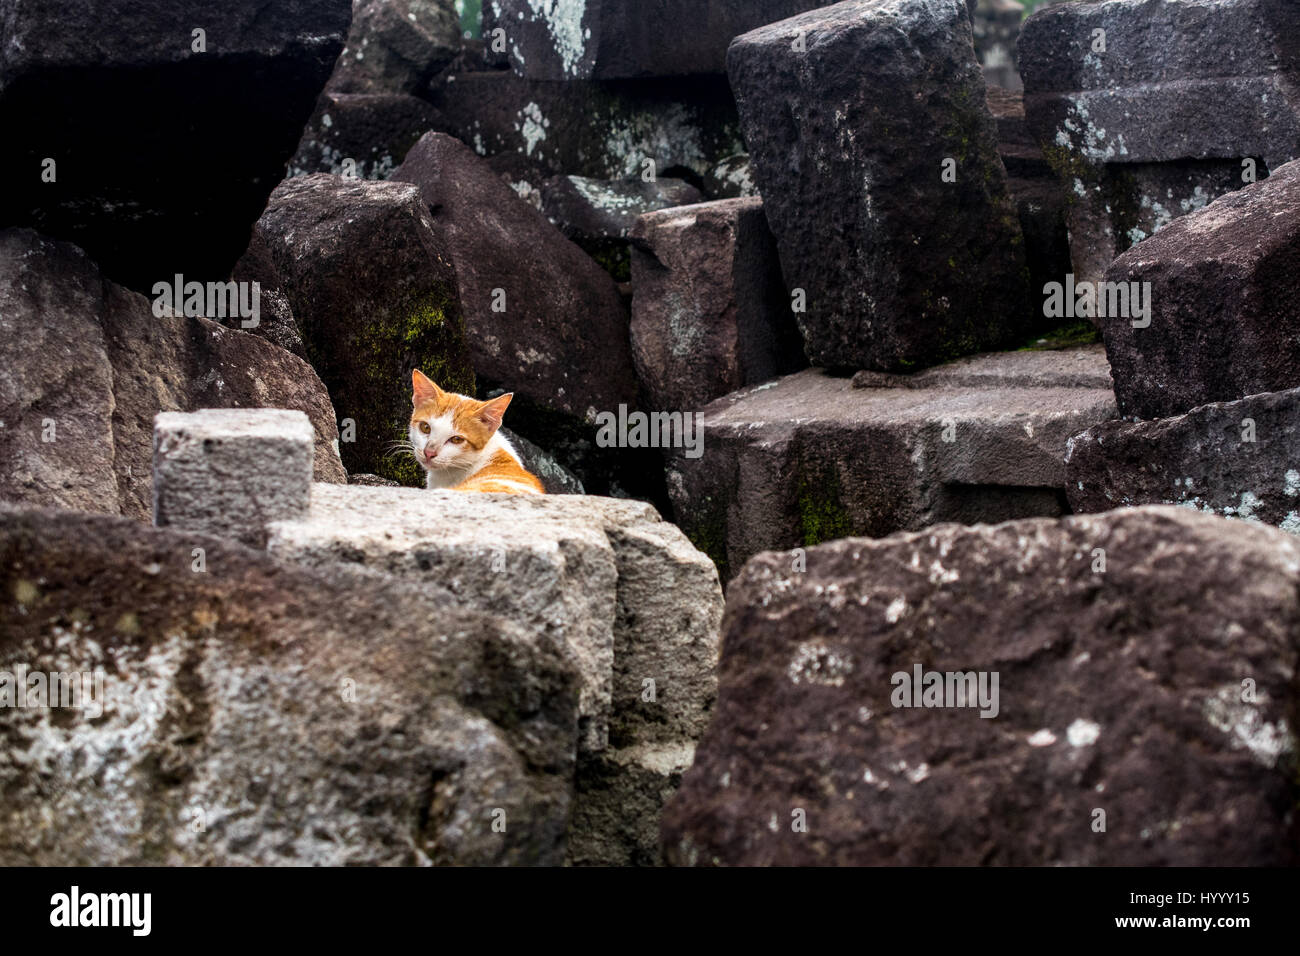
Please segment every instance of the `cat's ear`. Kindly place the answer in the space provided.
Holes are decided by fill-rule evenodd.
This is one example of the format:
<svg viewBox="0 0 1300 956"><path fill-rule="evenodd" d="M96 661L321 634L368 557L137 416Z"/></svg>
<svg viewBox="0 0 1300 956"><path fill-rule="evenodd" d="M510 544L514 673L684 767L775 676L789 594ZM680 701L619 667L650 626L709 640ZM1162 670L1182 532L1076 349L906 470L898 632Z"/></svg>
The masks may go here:
<svg viewBox="0 0 1300 956"><path fill-rule="evenodd" d="M514 393L507 393L483 404L478 411L476 416L478 420L494 431L500 427L504 414L512 399Z"/></svg>
<svg viewBox="0 0 1300 956"><path fill-rule="evenodd" d="M413 407L418 407L424 403L438 399L442 393L438 386L418 369L414 369L412 373L413 393Z"/></svg>

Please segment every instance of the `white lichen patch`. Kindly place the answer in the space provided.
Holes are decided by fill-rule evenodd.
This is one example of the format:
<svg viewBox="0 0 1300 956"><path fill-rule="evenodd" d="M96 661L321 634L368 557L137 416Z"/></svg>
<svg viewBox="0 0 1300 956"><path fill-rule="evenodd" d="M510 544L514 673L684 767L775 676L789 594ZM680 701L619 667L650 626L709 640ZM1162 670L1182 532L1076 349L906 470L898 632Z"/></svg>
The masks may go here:
<svg viewBox="0 0 1300 956"><path fill-rule="evenodd" d="M1027 743L1032 747L1043 747L1050 746L1056 743L1057 737L1049 729L1043 728L1031 735L1027 739Z"/></svg>
<svg viewBox="0 0 1300 956"><path fill-rule="evenodd" d="M851 656L841 650L831 648L821 641L813 640L800 643L787 669L788 679L794 684L813 684L827 686L843 686L846 676L854 670Z"/></svg>
<svg viewBox="0 0 1300 956"><path fill-rule="evenodd" d="M902 617L907 609L907 603L904 597L900 596L891 601L885 610L885 619L890 624L896 624Z"/></svg>
<svg viewBox="0 0 1300 956"><path fill-rule="evenodd" d="M1283 718L1274 723L1265 720L1263 709L1269 699L1261 690L1253 703L1241 699L1241 686L1227 684L1203 702L1203 714L1211 726L1229 736L1232 749L1247 749L1258 762L1267 767L1275 767L1282 755L1295 753L1295 741Z"/></svg>
<svg viewBox="0 0 1300 956"><path fill-rule="evenodd" d="M514 125L525 142L525 154L531 156L541 142L547 138L546 129L551 123L543 116L540 106L535 102L528 102L519 113L520 121Z"/></svg>
<svg viewBox="0 0 1300 956"><path fill-rule="evenodd" d="M566 76L579 77L585 53L586 42L590 37L590 30L585 27L586 0L527 0L533 15L532 20L544 23L550 36L553 48L560 61L562 69Z"/></svg>
<svg viewBox="0 0 1300 956"><path fill-rule="evenodd" d="M1076 748L1093 745L1100 736L1100 725L1087 719L1079 718L1071 723L1067 729L1066 734L1067 740L1070 745Z"/></svg>

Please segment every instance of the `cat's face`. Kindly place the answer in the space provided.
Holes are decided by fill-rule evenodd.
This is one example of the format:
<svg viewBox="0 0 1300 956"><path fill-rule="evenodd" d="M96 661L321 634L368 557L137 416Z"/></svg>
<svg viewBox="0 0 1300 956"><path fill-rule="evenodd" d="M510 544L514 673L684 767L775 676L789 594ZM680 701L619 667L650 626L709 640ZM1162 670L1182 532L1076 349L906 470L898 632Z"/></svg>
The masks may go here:
<svg viewBox="0 0 1300 956"><path fill-rule="evenodd" d="M499 427L505 410L513 395L507 394L485 402L442 390L416 369L413 373L413 412L409 428L410 444L417 460L424 469L431 473L470 472L478 466L485 448Z"/></svg>

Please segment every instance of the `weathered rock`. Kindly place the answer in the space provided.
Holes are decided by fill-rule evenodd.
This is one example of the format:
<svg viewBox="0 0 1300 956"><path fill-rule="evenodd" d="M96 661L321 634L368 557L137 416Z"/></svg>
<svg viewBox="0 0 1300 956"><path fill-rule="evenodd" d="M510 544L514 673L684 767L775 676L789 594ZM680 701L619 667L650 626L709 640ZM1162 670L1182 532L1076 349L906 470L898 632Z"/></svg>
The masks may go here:
<svg viewBox="0 0 1300 956"><path fill-rule="evenodd" d="M703 454L693 459L678 450L670 460L668 482L676 520L695 544L716 560L725 579L758 551L810 545L850 535L882 536L946 521L985 522L1065 514L1063 458L1068 437L1116 416L1100 346L1072 350L984 355L908 378L868 372L851 381L811 369L724 397L702 410Z"/></svg>
<svg viewBox="0 0 1300 956"><path fill-rule="evenodd" d="M664 851L670 863L742 865L1009 865L1228 866L1294 865L1299 855L1291 816L1295 803L1294 675L1300 660L1300 546L1283 533L1172 508L1144 508L988 527L943 526L883 540L847 539L807 551L805 571L791 573L792 554L766 554L755 558L729 587L717 711L664 818ZM909 687L917 671L970 676L985 696L964 706L900 707L900 673Z"/></svg>
<svg viewBox="0 0 1300 956"><path fill-rule="evenodd" d="M309 510L314 436L310 422L302 412L272 409L206 409L188 413L160 413L154 420L153 503L154 525L236 538L256 548L263 545L268 522L304 518Z"/></svg>
<svg viewBox="0 0 1300 956"><path fill-rule="evenodd" d="M209 865L550 864L563 862L571 802L577 722L574 665L566 649L546 633L526 633L502 619L337 565L314 569L287 567L259 552L204 535L158 530L114 518L35 510L9 510L0 517L0 661L25 663L32 672L94 673L101 682L93 696L102 713L36 706L0 708L0 784L8 798L0 826L0 863L7 865ZM194 571L194 550L203 551L204 571Z"/></svg>
<svg viewBox="0 0 1300 956"><path fill-rule="evenodd" d="M392 93L412 94L422 91L432 78L451 63L460 52L461 36L459 20L452 0L353 0L353 16L345 47L339 57L327 87L331 92L365 94Z"/></svg>
<svg viewBox="0 0 1300 956"><path fill-rule="evenodd" d="M1273 525L1300 534L1300 389L1257 395L1233 402L1206 405L1180 416L1144 422L1117 420L1098 425L1070 439L1066 453L1067 495L1074 512L1099 512L1125 505L1177 504L1230 517Z"/></svg>
<svg viewBox="0 0 1300 956"><path fill-rule="evenodd" d="M546 218L591 256L618 282L630 282L630 254L627 239L639 216L648 212L702 202L703 196L698 189L683 180L667 178L646 181L640 178L601 180L578 176L559 176L546 179L540 188L541 208Z"/></svg>
<svg viewBox="0 0 1300 956"><path fill-rule="evenodd" d="M273 262L266 240L254 229L249 245L231 273L231 280L240 283L257 283L259 290L260 315L256 325L246 330L265 339L307 361L308 357L289 299L283 290L285 282ZM222 324L239 329L245 322L238 315L215 319Z"/></svg>
<svg viewBox="0 0 1300 956"><path fill-rule="evenodd" d="M272 524L267 548L276 558L323 567L342 562L371 574L396 576L467 608L488 608L534 633L555 636L571 648L580 670L581 755L577 789L583 793L570 837L574 862L622 863L658 859L652 824L629 826L630 816L649 808L652 820L686 764L711 711L722 599L715 568L674 528L643 503L577 496L485 496L406 489L316 487L308 519Z"/></svg>
<svg viewBox="0 0 1300 956"><path fill-rule="evenodd" d="M734 100L725 76L705 76L648 83L578 81L559 83L521 79L509 71L454 73L432 98L458 137L482 156L515 153L550 175L582 175L605 180L644 175L652 161L655 175L685 178L702 177L721 160L743 150Z"/></svg>
<svg viewBox="0 0 1300 956"><path fill-rule="evenodd" d="M1300 321L1291 305L1300 299L1300 161L1281 166L1269 179L1218 199L1207 208L1178 219L1116 260L1104 277L1107 283L1149 283L1150 316L1131 319L1109 304L1099 321L1114 374L1119 411L1143 418L1168 417L1204 404L1300 386Z"/></svg>
<svg viewBox="0 0 1300 956"><path fill-rule="evenodd" d="M530 400L581 417L588 407L608 408L633 398L633 377L626 337L626 317L612 281L579 249L511 191L472 151L451 137L435 133L424 136L393 176L396 181L416 184L423 202L434 209L432 221L454 262L476 369L486 386L501 385Z"/></svg>
<svg viewBox="0 0 1300 956"><path fill-rule="evenodd" d="M752 168L748 154L741 153L722 159L709 170L704 177L704 191L713 200L723 199L755 197L759 195L753 179Z"/></svg>
<svg viewBox="0 0 1300 956"><path fill-rule="evenodd" d="M539 80L614 79L719 73L724 71L727 45L738 34L825 4L826 0L666 0L656 3L629 3L624 0L586 0L576 3L539 3L534 0L487 0L483 5L483 36L490 42L494 30L501 29L511 65L519 75Z"/></svg>
<svg viewBox="0 0 1300 956"><path fill-rule="evenodd" d="M584 428L590 410L614 410L621 404L636 405L636 381L628 341L628 317L614 282L594 261L512 191L472 150L449 136L431 133L420 139L392 180L418 185L422 200L432 211L431 223L454 264L475 370L483 390L500 387L515 393L509 423L559 456L561 449L550 439L555 417ZM585 485L589 476L579 473Z"/></svg>
<svg viewBox="0 0 1300 956"><path fill-rule="evenodd" d="M653 211L703 202L703 195L693 186L683 180L668 178L645 181L639 178L616 180L600 180L579 176L558 176L547 180L542 187L543 214L565 235L574 240L627 238L639 216Z"/></svg>
<svg viewBox="0 0 1300 956"><path fill-rule="evenodd" d="M1253 164L1257 178L1300 154L1300 61L1294 40L1300 35L1300 9L1285 0L1228 0L1224 2L1120 0L1043 6L1026 22L1018 45L1028 123L1072 193L1071 232L1075 271L1081 280L1097 281L1115 256L1174 217L1198 208L1245 183L1243 164Z"/></svg>
<svg viewBox="0 0 1300 956"><path fill-rule="evenodd" d="M289 166L290 176L322 172L368 179L386 179L423 134L431 130L447 131L448 127L438 111L424 100L405 94L356 94L326 93L319 99L315 113L309 121Z"/></svg>
<svg viewBox="0 0 1300 956"><path fill-rule="evenodd" d="M717 201L648 214L640 218L632 235L633 308L631 330L633 356L651 407L662 410L696 409L725 394L806 366L801 340L783 283L775 245L764 217L761 199L752 198Z"/></svg>
<svg viewBox="0 0 1300 956"><path fill-rule="evenodd" d="M354 485L377 487L402 487L396 482L376 475L360 473L358 474L349 474L347 484Z"/></svg>
<svg viewBox="0 0 1300 956"><path fill-rule="evenodd" d="M995 126L986 106L984 81L973 53L970 22L961 0L850 0L739 36L729 49L728 66L766 215L776 237L787 288L805 290L805 310L797 315L811 362L829 367L903 370L1009 344L1023 337L1031 322L1022 238L998 153Z"/></svg>
<svg viewBox="0 0 1300 956"><path fill-rule="evenodd" d="M110 277L142 292L180 272L189 280L214 281L227 276L294 147L340 51L351 19L348 0L268 4L244 0L214 5L204 0L107 0L91 5L76 0L6 3L0 58L0 123L7 145L0 156L0 226L26 225L83 247ZM230 148L230 137L238 136L240 148Z"/></svg>
<svg viewBox="0 0 1300 956"><path fill-rule="evenodd" d="M0 231L0 461L0 499L110 513L148 520L151 514L152 421L158 411L273 406L306 412L315 431L314 473L317 480L344 482L334 411L322 383L307 363L262 339L203 319L176 316L151 308L150 301L107 280L81 250L23 229Z"/></svg>
<svg viewBox="0 0 1300 956"><path fill-rule="evenodd" d="M342 457L349 470L378 474L408 484L421 484L423 476L412 456L391 452L392 442L406 440L410 411L410 371L419 368L445 389L472 395L475 382L451 257L416 187L403 183L348 180L320 174L287 180L276 189L256 229L278 274L263 280L268 285L279 282L292 307L309 358L330 391L343 428Z"/></svg>

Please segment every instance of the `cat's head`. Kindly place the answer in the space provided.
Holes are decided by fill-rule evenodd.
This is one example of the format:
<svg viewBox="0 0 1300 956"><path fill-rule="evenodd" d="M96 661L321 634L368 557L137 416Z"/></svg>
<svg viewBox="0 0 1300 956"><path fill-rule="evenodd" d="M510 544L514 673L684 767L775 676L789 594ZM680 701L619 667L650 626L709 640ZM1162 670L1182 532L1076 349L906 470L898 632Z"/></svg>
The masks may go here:
<svg viewBox="0 0 1300 956"><path fill-rule="evenodd" d="M442 390L431 380L417 369L412 372L413 392L413 411L409 428L411 447L419 464L428 472L470 472L477 467L488 443L501 425L503 415L512 398L512 392L487 401L479 401L466 396Z"/></svg>

